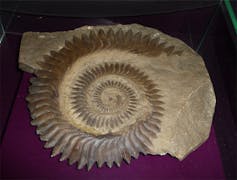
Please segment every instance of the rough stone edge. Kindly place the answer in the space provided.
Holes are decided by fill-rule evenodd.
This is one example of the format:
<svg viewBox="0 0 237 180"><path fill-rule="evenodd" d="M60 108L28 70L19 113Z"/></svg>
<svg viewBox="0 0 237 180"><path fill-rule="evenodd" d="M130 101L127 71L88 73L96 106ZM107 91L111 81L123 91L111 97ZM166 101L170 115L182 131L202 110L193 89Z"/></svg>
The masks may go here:
<svg viewBox="0 0 237 180"><path fill-rule="evenodd" d="M33 67L30 63L26 64L24 63L22 55L24 50L25 50L23 46L22 48L22 43L23 45L25 39L33 35L39 35L39 34L47 37L51 34L55 34L56 36L60 36L67 32L68 36L63 40L71 40L73 35L78 34L76 35L80 35L80 32L84 32L91 28L100 29L106 29L112 27L121 28L125 30L132 27L138 31L142 31L146 34L151 34L155 37L156 35L160 35L163 39L168 41L170 45L171 44L174 45L179 48L187 51L193 55L201 57L200 56L184 42L178 39L171 36L167 35L160 31L159 30L143 26L138 24L125 25L117 24L119 25L87 26L83 26L79 28L73 30L65 31L51 32L53 33L47 32L28 32L24 33L22 38L20 50L19 61L19 68L26 72L33 73L37 68ZM169 154L176 157L180 160L182 160L188 155L195 150L208 139L210 131L211 124L214 113L216 100L213 88L211 81L208 81L207 83L209 87L208 90L210 90L209 94L213 97L210 98L213 99L212 106L213 106L212 111L213 109L212 114L208 119L210 121L209 126L206 130L206 133L201 140L189 146L189 150L188 148L185 153L179 154L179 153L178 149L177 152L167 151L167 153L163 153L161 155L167 154L168 153ZM38 48L34 45L35 41L32 41L31 47L32 47L36 49ZM183 113L189 111L189 107L185 107L187 108L183 110ZM49 49L52 50L57 50L61 49L56 47L55 49ZM182 134L181 136L177 138L183 138ZM41 55L49 53L49 51ZM62 46L65 44L63 43L60 45ZM205 83L203 86L207 85ZM156 153L151 153L154 154L158 154ZM199 123L201 123L200 120ZM185 101L184 104L186 103Z"/></svg>
<svg viewBox="0 0 237 180"><path fill-rule="evenodd" d="M188 126L190 127L187 127L186 132L187 132L191 133L187 136L186 136L189 141L185 144L186 150L180 146L177 146L181 148L178 148L176 153L172 152L167 152L171 155L176 157L180 160L182 160L186 158L190 153L194 151L204 143L208 138L210 133L212 121L214 115L216 100L213 88L211 82L212 81L206 81L199 87L193 90L189 95L190 95L187 101L184 102L184 107L179 115L177 119L177 123L183 117L185 117L187 123L189 121L188 117L192 117L191 121L194 123ZM193 102L197 102L196 98L200 98L201 95L201 102L203 103L200 103L201 108L201 112L207 112L205 113L200 113L200 117L195 117L197 113L196 112L192 113L192 108L194 108ZM174 140L180 142L184 140L184 136L180 132ZM204 111L207 107L211 107L209 112ZM193 140L195 141L190 141L190 137L195 137L196 136L197 137ZM190 113L190 116L184 116L185 113ZM203 127L201 129L197 128L199 127ZM181 130L185 130L182 127ZM204 125L209 125L207 126Z"/></svg>
<svg viewBox="0 0 237 180"><path fill-rule="evenodd" d="M35 70L40 68L39 67L36 63L37 61L41 61L43 57L43 55L49 54L50 51L53 50L57 51L63 47L64 45L65 40L72 40L73 35L75 35L80 36L82 33L87 32L91 29L99 30L100 29L104 29L106 32L109 28L113 28L117 31L120 27L124 30L133 29L135 33L136 32L140 31L144 34L149 34L155 38L155 37L160 36L161 41L167 41L168 45L174 45L175 47L176 48L180 50L184 50L188 51L194 55L196 55L196 53L182 41L174 37L167 35L164 33L156 29L150 27L146 27L138 24L132 24L126 25L119 24L115 25L109 25L87 26L83 26L79 28L74 29L74 30L63 31L51 32L27 32L23 33L23 34L20 47L19 60L19 68L24 71L31 73L34 73ZM36 36L41 37L43 37L44 41L51 42L53 42L51 37L49 36L53 35L56 37L63 39L63 42L57 42L58 46L53 46L52 49L45 50L43 54L38 54L39 59L28 59L31 57L25 55L29 51L26 47L30 47L33 49L43 48L42 47L38 47L38 44L33 40L31 38Z"/></svg>

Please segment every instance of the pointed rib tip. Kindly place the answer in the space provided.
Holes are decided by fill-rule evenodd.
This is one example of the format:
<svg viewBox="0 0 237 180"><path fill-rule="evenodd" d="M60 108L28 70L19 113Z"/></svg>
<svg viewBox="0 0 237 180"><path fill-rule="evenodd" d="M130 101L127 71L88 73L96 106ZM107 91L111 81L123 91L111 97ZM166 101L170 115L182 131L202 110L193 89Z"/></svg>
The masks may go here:
<svg viewBox="0 0 237 180"><path fill-rule="evenodd" d="M75 160L71 159L68 160L69 165L73 165L75 162Z"/></svg>
<svg viewBox="0 0 237 180"><path fill-rule="evenodd" d="M94 164L93 162L92 164L88 165L87 163L87 171L90 171L92 168Z"/></svg>
<svg viewBox="0 0 237 180"><path fill-rule="evenodd" d="M45 136L41 135L40 138L41 141L48 141L48 140Z"/></svg>
<svg viewBox="0 0 237 180"><path fill-rule="evenodd" d="M38 124L33 120L29 123L33 126L36 126ZM37 132L36 131L36 133L37 133Z"/></svg>
<svg viewBox="0 0 237 180"><path fill-rule="evenodd" d="M139 155L139 153L135 154L131 156L135 159L138 159Z"/></svg>
<svg viewBox="0 0 237 180"><path fill-rule="evenodd" d="M28 103L30 100L29 94L25 99Z"/></svg>
<svg viewBox="0 0 237 180"><path fill-rule="evenodd" d="M47 141L44 146L44 148L48 149L46 148L52 148L52 144L51 146Z"/></svg>
<svg viewBox="0 0 237 180"><path fill-rule="evenodd" d="M67 158L63 156L61 156L59 160L61 162L65 160Z"/></svg>
<svg viewBox="0 0 237 180"><path fill-rule="evenodd" d="M119 167L122 165L120 163L122 162L119 162L115 161L116 166Z"/></svg>
<svg viewBox="0 0 237 180"><path fill-rule="evenodd" d="M77 168L79 170L83 169L85 165L78 165Z"/></svg>
<svg viewBox="0 0 237 180"><path fill-rule="evenodd" d="M68 163L70 166L74 164L74 163L69 161Z"/></svg>
<svg viewBox="0 0 237 180"><path fill-rule="evenodd" d="M113 164L113 162L106 162L107 166L110 168L112 168Z"/></svg>
<svg viewBox="0 0 237 180"><path fill-rule="evenodd" d="M41 130L39 129L37 129L36 132L37 135L39 135L43 134Z"/></svg>
<svg viewBox="0 0 237 180"><path fill-rule="evenodd" d="M51 157L54 157L58 155L60 153L58 152L54 152L54 150L51 154Z"/></svg>
<svg viewBox="0 0 237 180"><path fill-rule="evenodd" d="M32 77L31 79L30 77L30 82L33 83L37 78L36 77Z"/></svg>
<svg viewBox="0 0 237 180"><path fill-rule="evenodd" d="M124 159L127 164L130 164L131 160L125 159Z"/></svg>
<svg viewBox="0 0 237 180"><path fill-rule="evenodd" d="M97 164L98 168L101 168L102 167L104 163L98 162L97 160Z"/></svg>
<svg viewBox="0 0 237 180"><path fill-rule="evenodd" d="M52 153L50 156L51 158L56 156L57 154Z"/></svg>

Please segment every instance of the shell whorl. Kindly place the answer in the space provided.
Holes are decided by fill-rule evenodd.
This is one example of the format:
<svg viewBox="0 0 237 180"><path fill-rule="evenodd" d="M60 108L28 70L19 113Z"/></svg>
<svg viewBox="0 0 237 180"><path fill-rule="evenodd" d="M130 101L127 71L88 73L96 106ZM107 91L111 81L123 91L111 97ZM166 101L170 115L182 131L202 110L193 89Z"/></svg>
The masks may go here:
<svg viewBox="0 0 237 180"><path fill-rule="evenodd" d="M27 99L32 117L31 124L37 126L37 132L40 136L41 140L46 141L45 148L53 148L52 157L61 153L60 161L68 159L70 165L78 161L78 170L87 165L88 171L96 162L100 168L105 163L111 168L114 163L119 167L122 160L130 163L131 157L137 158L139 153L148 154L151 152L152 140L156 137L160 130L160 119L163 111L160 91L155 83L151 80L147 74L137 67L126 63L112 62L108 62L92 65L80 71L73 84L68 88L70 92L70 108L76 120L72 121L65 118L61 112L59 103L60 93L58 89L64 78L65 73L82 57L91 53L101 51L105 49L114 49L147 56L158 56L162 53L169 55L179 55L183 52L177 50L172 46L166 46L166 43L160 43L159 38L151 39L149 35L144 36L140 33L133 33L132 30L124 31L120 29L116 31L109 29L106 33L103 29L96 31L91 30L89 35L83 34L79 37L73 37L72 41L66 41L65 46L57 52L52 50L49 55L44 56L44 61L38 63L42 69L35 71L36 77L32 78ZM145 109L147 109L146 113L141 112ZM93 130L97 130L95 134Z"/></svg>

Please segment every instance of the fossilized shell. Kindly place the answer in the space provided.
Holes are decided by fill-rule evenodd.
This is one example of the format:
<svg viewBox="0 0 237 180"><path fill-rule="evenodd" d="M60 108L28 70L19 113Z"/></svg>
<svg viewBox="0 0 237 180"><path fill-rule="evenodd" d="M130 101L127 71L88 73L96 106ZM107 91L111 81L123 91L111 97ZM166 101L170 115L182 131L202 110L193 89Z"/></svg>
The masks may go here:
<svg viewBox="0 0 237 180"><path fill-rule="evenodd" d="M65 46L58 51L51 51L49 55L44 55L44 61L38 62L40 69L35 72L37 77L32 78L27 99L33 120L30 122L37 127L37 132L40 136L41 140L46 141L45 148L53 148L52 157L62 153L60 160L68 159L70 164L78 162L78 170L87 165L88 171L96 161L100 168L105 162L111 168L114 162L119 167L122 160L130 163L131 157L137 158L140 153L147 154L151 153L152 141L159 133L162 120L162 114L164 110L162 106L159 84L154 83L147 72L139 65L128 63L125 57L131 55L140 55L148 57L154 57L164 53L168 56L171 55L181 55L182 51L176 50L174 46L167 46L166 42L161 42L159 37L152 38L139 32L135 33L131 30L124 31L121 29L114 31L111 27L108 31L100 30L90 30L89 35L83 34L79 37L74 36L72 41L66 41Z"/></svg>

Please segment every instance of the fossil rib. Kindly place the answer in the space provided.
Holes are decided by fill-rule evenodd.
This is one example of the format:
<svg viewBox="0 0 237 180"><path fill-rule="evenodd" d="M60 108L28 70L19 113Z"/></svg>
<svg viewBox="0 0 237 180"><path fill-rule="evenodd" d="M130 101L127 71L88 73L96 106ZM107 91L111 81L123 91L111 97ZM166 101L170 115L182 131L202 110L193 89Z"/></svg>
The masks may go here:
<svg viewBox="0 0 237 180"><path fill-rule="evenodd" d="M160 129L159 125L163 110L158 87L149 77L149 76L134 64L130 64L123 62L101 62L98 64L90 64L78 70L77 74L71 84L64 88L70 92L69 103L64 105L71 111L71 118L67 119L62 112L62 107L58 104L62 95L59 88L63 81L65 75L76 62L80 62L85 63L81 59L89 54L110 49L115 49L121 51L148 56L157 56L164 52L168 55L180 55L182 52L176 50L173 46L167 47L165 42L160 42L160 38L152 39L149 35L144 36L140 33L133 33L132 29L125 32L121 29L115 32L112 28L105 32L102 29L94 32L92 29L89 35L83 34L79 37L74 36L72 41L66 41L65 46L57 52L52 50L49 55L44 55L44 61L38 63L42 69L35 72L37 77L31 79L32 86L29 89L29 94L27 98L32 116L32 125L37 125L37 132L43 141L47 141L45 145L46 148L53 148L52 157L62 153L60 160L68 159L70 164L78 162L78 169L82 168L86 165L89 171L95 162L100 167L105 163L111 168L114 162L119 167L123 159L130 164L131 157L137 158L140 153L149 154L152 143L152 139L156 137Z"/></svg>

